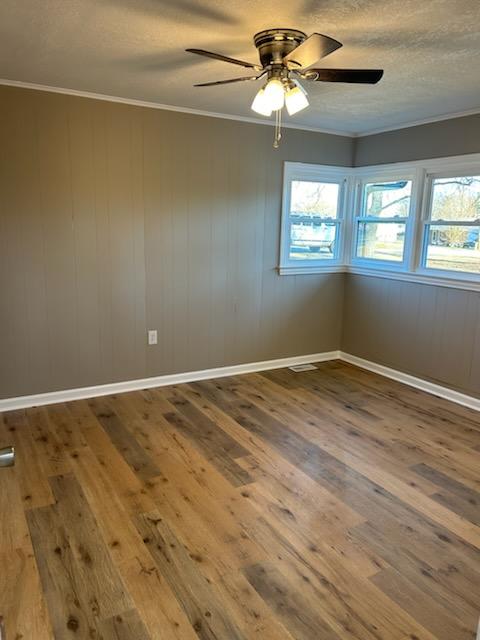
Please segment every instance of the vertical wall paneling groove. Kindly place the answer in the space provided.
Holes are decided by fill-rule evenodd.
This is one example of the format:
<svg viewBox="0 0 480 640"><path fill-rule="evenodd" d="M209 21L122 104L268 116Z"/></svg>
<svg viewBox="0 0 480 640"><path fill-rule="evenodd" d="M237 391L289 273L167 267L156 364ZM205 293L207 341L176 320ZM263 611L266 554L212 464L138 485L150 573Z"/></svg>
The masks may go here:
<svg viewBox="0 0 480 640"><path fill-rule="evenodd" d="M48 343L50 352L52 385L59 389L69 377L76 387L78 379L78 370L76 341L78 336L77 321L77 302L76 295L74 227L69 140L68 112L70 99L64 95L59 101L52 95L47 95L44 99L39 101L38 114L39 161L45 254L46 289L48 313Z"/></svg>
<svg viewBox="0 0 480 640"><path fill-rule="evenodd" d="M3 195L0 210L1 217L0 224L0 285L5 292L0 317L0 330L3 337L0 353L1 361L5 370L5 392L12 389L11 378L28 377L29 363L29 350L21 347L28 339L27 315L25 305L25 272L18 270L11 272L14 265L22 261L21 245L25 215L28 205L24 193L20 192L17 202L15 196L19 184L28 174L28 164L24 164L22 149L16 147L13 141L15 134L22 140L21 125L23 113L13 115L11 101L0 102L0 116L3 120L10 118L10 131L2 131L0 135L0 188ZM12 310L17 318L17 322L8 310ZM12 355L18 351L18 358L12 359ZM9 213L15 209L15 217Z"/></svg>
<svg viewBox="0 0 480 640"><path fill-rule="evenodd" d="M96 222L94 178L94 136L92 111L88 104L72 102L69 105L69 147L72 201L72 212L74 245L77 329L75 357L78 363L78 378L80 386L87 384L101 367L100 334L98 329L99 325L100 303L97 290L92 284L96 282L98 266L97 261L98 250L96 234Z"/></svg>
<svg viewBox="0 0 480 640"><path fill-rule="evenodd" d="M132 121L132 153L131 170L133 178L133 201L134 249L135 290L141 294L136 296L135 313L135 353L139 355L139 360L137 364L138 370L143 373L146 369L147 344L145 332L146 328L146 275L145 252L145 208L143 176L144 172L144 127L140 109L135 113L136 117Z"/></svg>

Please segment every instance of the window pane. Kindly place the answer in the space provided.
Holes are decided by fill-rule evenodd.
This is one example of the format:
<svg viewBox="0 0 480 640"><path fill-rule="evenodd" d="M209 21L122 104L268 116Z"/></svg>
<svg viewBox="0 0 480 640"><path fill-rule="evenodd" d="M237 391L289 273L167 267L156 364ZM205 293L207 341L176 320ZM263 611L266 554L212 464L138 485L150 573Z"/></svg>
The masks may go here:
<svg viewBox="0 0 480 640"><path fill-rule="evenodd" d="M388 261L403 261L403 256L406 224L394 222L359 222L357 242L357 257Z"/></svg>
<svg viewBox="0 0 480 640"><path fill-rule="evenodd" d="M302 221L292 222L290 229L290 250L289 257L293 260L310 260L333 259L335 256L335 245L337 229L337 225L333 223L328 224L321 221L321 218L317 217L314 221L304 217Z"/></svg>
<svg viewBox="0 0 480 640"><path fill-rule="evenodd" d="M364 215L374 217L384 217L388 218L397 217L408 217L409 213L412 185L412 181L408 180L399 180L399 181L375 183L367 183L364 187Z"/></svg>
<svg viewBox="0 0 480 640"><path fill-rule="evenodd" d="M294 180L291 184L291 193L290 212L291 216L312 216L324 218L336 218L338 214L338 206L339 184L328 183L309 181L298 181Z"/></svg>
<svg viewBox="0 0 480 640"><path fill-rule="evenodd" d="M469 272L480 273L480 245L479 240L480 226L447 225L429 225L428 230L428 238L426 266L430 268Z"/></svg>
<svg viewBox="0 0 480 640"><path fill-rule="evenodd" d="M474 176L472 177L446 178L436 179L433 182L433 192L431 217L433 220L456 221L470 221L480 219L480 176Z"/></svg>

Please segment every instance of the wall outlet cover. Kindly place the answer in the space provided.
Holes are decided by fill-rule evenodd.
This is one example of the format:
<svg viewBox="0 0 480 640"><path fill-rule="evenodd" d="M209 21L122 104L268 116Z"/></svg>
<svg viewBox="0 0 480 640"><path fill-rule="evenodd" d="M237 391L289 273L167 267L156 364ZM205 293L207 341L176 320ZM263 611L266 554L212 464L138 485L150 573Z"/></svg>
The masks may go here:
<svg viewBox="0 0 480 640"><path fill-rule="evenodd" d="M148 344L151 345L156 345L158 341L157 330L148 330Z"/></svg>

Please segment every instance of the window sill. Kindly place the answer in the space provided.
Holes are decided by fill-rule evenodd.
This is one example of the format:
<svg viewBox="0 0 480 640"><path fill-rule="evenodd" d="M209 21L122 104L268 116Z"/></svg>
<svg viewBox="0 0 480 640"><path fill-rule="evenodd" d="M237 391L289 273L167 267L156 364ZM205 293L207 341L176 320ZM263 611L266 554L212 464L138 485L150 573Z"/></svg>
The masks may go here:
<svg viewBox="0 0 480 640"><path fill-rule="evenodd" d="M319 274L340 273L344 273L346 269L345 265L342 265L338 264L331 264L323 266L317 265L288 266L279 266L278 271L279 275L300 275Z"/></svg>
<svg viewBox="0 0 480 640"><path fill-rule="evenodd" d="M435 286L480 292L480 281L464 279L460 277L450 276L439 276L428 273L410 272L385 268L370 268L354 265L337 265L319 266L290 266L278 267L278 272L280 276L291 275L312 275L336 273L347 273L387 279L404 281Z"/></svg>
<svg viewBox="0 0 480 640"><path fill-rule="evenodd" d="M422 284L474 291L480 291L480 280L470 280L455 276L434 275L429 273L411 272L389 269L373 268L369 268L352 265L345 267L345 272L360 275L412 282Z"/></svg>

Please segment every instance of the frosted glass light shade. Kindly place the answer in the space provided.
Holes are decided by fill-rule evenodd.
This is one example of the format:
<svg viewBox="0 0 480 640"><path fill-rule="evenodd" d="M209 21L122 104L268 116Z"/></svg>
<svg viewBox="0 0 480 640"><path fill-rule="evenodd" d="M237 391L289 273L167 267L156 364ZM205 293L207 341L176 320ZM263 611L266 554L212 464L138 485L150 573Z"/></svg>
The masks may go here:
<svg viewBox="0 0 480 640"><path fill-rule="evenodd" d="M285 95L285 91L283 83L279 80L274 78L269 80L264 90L266 103L270 107L273 112L282 108L284 104Z"/></svg>
<svg viewBox="0 0 480 640"><path fill-rule="evenodd" d="M266 116L270 116L272 112L271 108L267 102L265 96L265 92L264 88L261 88L256 95L252 103L251 108L254 111L262 115Z"/></svg>
<svg viewBox="0 0 480 640"><path fill-rule="evenodd" d="M308 106L309 102L305 93L304 90L297 85L295 85L286 92L285 99L286 107L289 115L294 115Z"/></svg>

